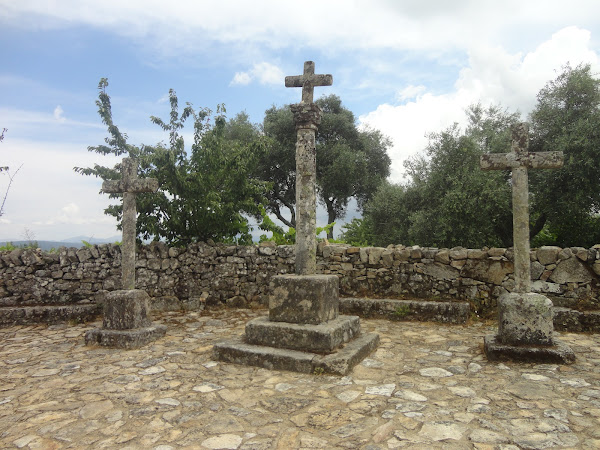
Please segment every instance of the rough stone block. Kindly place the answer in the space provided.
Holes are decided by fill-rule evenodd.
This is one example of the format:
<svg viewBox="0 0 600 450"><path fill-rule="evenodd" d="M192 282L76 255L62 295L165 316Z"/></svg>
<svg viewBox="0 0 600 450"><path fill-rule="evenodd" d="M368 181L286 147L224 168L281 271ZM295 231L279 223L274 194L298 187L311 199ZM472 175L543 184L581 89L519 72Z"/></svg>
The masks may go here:
<svg viewBox="0 0 600 450"><path fill-rule="evenodd" d="M249 321L246 325L246 342L250 344L321 353L329 353L333 351L360 334L360 321L358 316L340 316L335 319L318 325L277 322L269 321L266 316Z"/></svg>
<svg viewBox="0 0 600 450"><path fill-rule="evenodd" d="M274 288L269 300L269 317L270 321L304 324L318 324L332 320L338 316L339 302L339 284L337 276L333 275L280 275L272 278Z"/></svg>
<svg viewBox="0 0 600 450"><path fill-rule="evenodd" d="M112 329L93 329L86 332L85 337L85 341L86 345L98 345L108 347L128 349L134 349L139 348L151 342L164 336L167 328L165 325L151 325L141 328L120 330Z"/></svg>
<svg viewBox="0 0 600 450"><path fill-rule="evenodd" d="M149 303L149 295L143 290L133 289L135 290L120 290L111 292L106 295L104 306L103 328L115 330L123 330L146 327L150 325L150 321L148 317Z"/></svg>
<svg viewBox="0 0 600 450"><path fill-rule="evenodd" d="M536 254L539 262L544 265L552 264L557 261L558 255L561 250L561 248L554 246L543 246L537 250Z"/></svg>
<svg viewBox="0 0 600 450"><path fill-rule="evenodd" d="M498 327L498 341L503 344L508 345L552 345L553 331L553 321L552 302L545 296L535 293L508 293L501 296L498 301L499 322Z"/></svg>
<svg viewBox="0 0 600 450"><path fill-rule="evenodd" d="M484 338L484 351L489 361L499 361L508 360L524 362L550 363L559 364L571 364L575 362L576 358L572 349L557 339L553 339L553 345L545 346L521 345L523 346L506 345L498 340L498 336L489 335Z"/></svg>

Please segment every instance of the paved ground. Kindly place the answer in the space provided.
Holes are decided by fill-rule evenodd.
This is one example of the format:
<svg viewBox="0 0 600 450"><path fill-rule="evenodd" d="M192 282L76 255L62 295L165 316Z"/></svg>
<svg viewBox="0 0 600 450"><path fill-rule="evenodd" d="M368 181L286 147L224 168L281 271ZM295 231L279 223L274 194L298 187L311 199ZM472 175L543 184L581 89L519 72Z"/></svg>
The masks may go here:
<svg viewBox="0 0 600 450"><path fill-rule="evenodd" d="M169 326L166 337L142 349L125 351L83 346L84 331L100 323L70 326L22 326L0 329L0 448L99 448L144 449L215 448L247 449L340 448L383 449L392 448L505 449L528 448L600 448L600 335L562 334L562 339L574 349L579 360L572 366L488 363L482 354L482 337L493 329L481 324L466 326L362 320L363 329L380 333L381 347L346 378L297 374L219 363L211 359L211 344L234 333L241 333L247 320L267 312L227 310L194 314L165 313L156 320Z"/></svg>

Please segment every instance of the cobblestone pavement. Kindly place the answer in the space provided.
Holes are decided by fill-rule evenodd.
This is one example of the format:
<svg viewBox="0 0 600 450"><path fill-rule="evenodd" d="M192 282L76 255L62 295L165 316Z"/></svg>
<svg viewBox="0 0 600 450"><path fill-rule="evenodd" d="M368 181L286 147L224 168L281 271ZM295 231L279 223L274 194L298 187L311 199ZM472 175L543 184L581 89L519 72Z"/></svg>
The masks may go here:
<svg viewBox="0 0 600 450"><path fill-rule="evenodd" d="M380 333L381 347L346 377L289 373L215 362L211 356L212 344L235 333L242 334L246 321L267 311L223 310L199 313L163 313L154 318L168 326L167 336L141 349L128 351L84 346L83 333L101 322L83 325L23 326L0 329L0 448L68 448L171 449L187 448L228 449L356 448L373 450L393 448L502 449L531 448L600 448L600 335L562 333L562 339L576 351L577 362L570 366L500 363L487 362L482 353L483 336L494 331L490 325L478 324L463 326L362 319L363 330Z"/></svg>

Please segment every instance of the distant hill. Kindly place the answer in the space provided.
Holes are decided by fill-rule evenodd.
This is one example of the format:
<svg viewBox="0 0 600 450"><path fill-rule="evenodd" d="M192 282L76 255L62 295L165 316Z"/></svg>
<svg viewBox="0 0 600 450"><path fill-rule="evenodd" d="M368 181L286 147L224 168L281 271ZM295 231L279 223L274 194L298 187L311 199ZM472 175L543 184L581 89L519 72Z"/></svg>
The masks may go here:
<svg viewBox="0 0 600 450"><path fill-rule="evenodd" d="M79 248L84 247L83 241L93 244L113 243L121 240L121 236L117 236L109 238L103 239L90 238L89 236L78 236L59 241L52 241L36 240L37 246L43 250L57 249L60 247L74 247ZM30 241L5 239L6 240L0 240L0 246L5 246L9 243L16 247L26 246L31 242Z"/></svg>

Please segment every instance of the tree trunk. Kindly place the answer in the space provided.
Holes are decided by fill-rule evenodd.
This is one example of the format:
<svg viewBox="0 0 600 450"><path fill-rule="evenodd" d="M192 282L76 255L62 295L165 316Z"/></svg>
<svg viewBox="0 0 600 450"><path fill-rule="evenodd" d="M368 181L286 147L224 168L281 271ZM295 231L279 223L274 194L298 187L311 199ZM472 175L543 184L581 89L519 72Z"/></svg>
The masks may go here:
<svg viewBox="0 0 600 450"><path fill-rule="evenodd" d="M336 214L333 202L328 199L325 200L328 214L328 224L335 222L336 218ZM329 239L333 240L334 238L333 231L333 227L331 227L328 231L327 235L327 239Z"/></svg>

